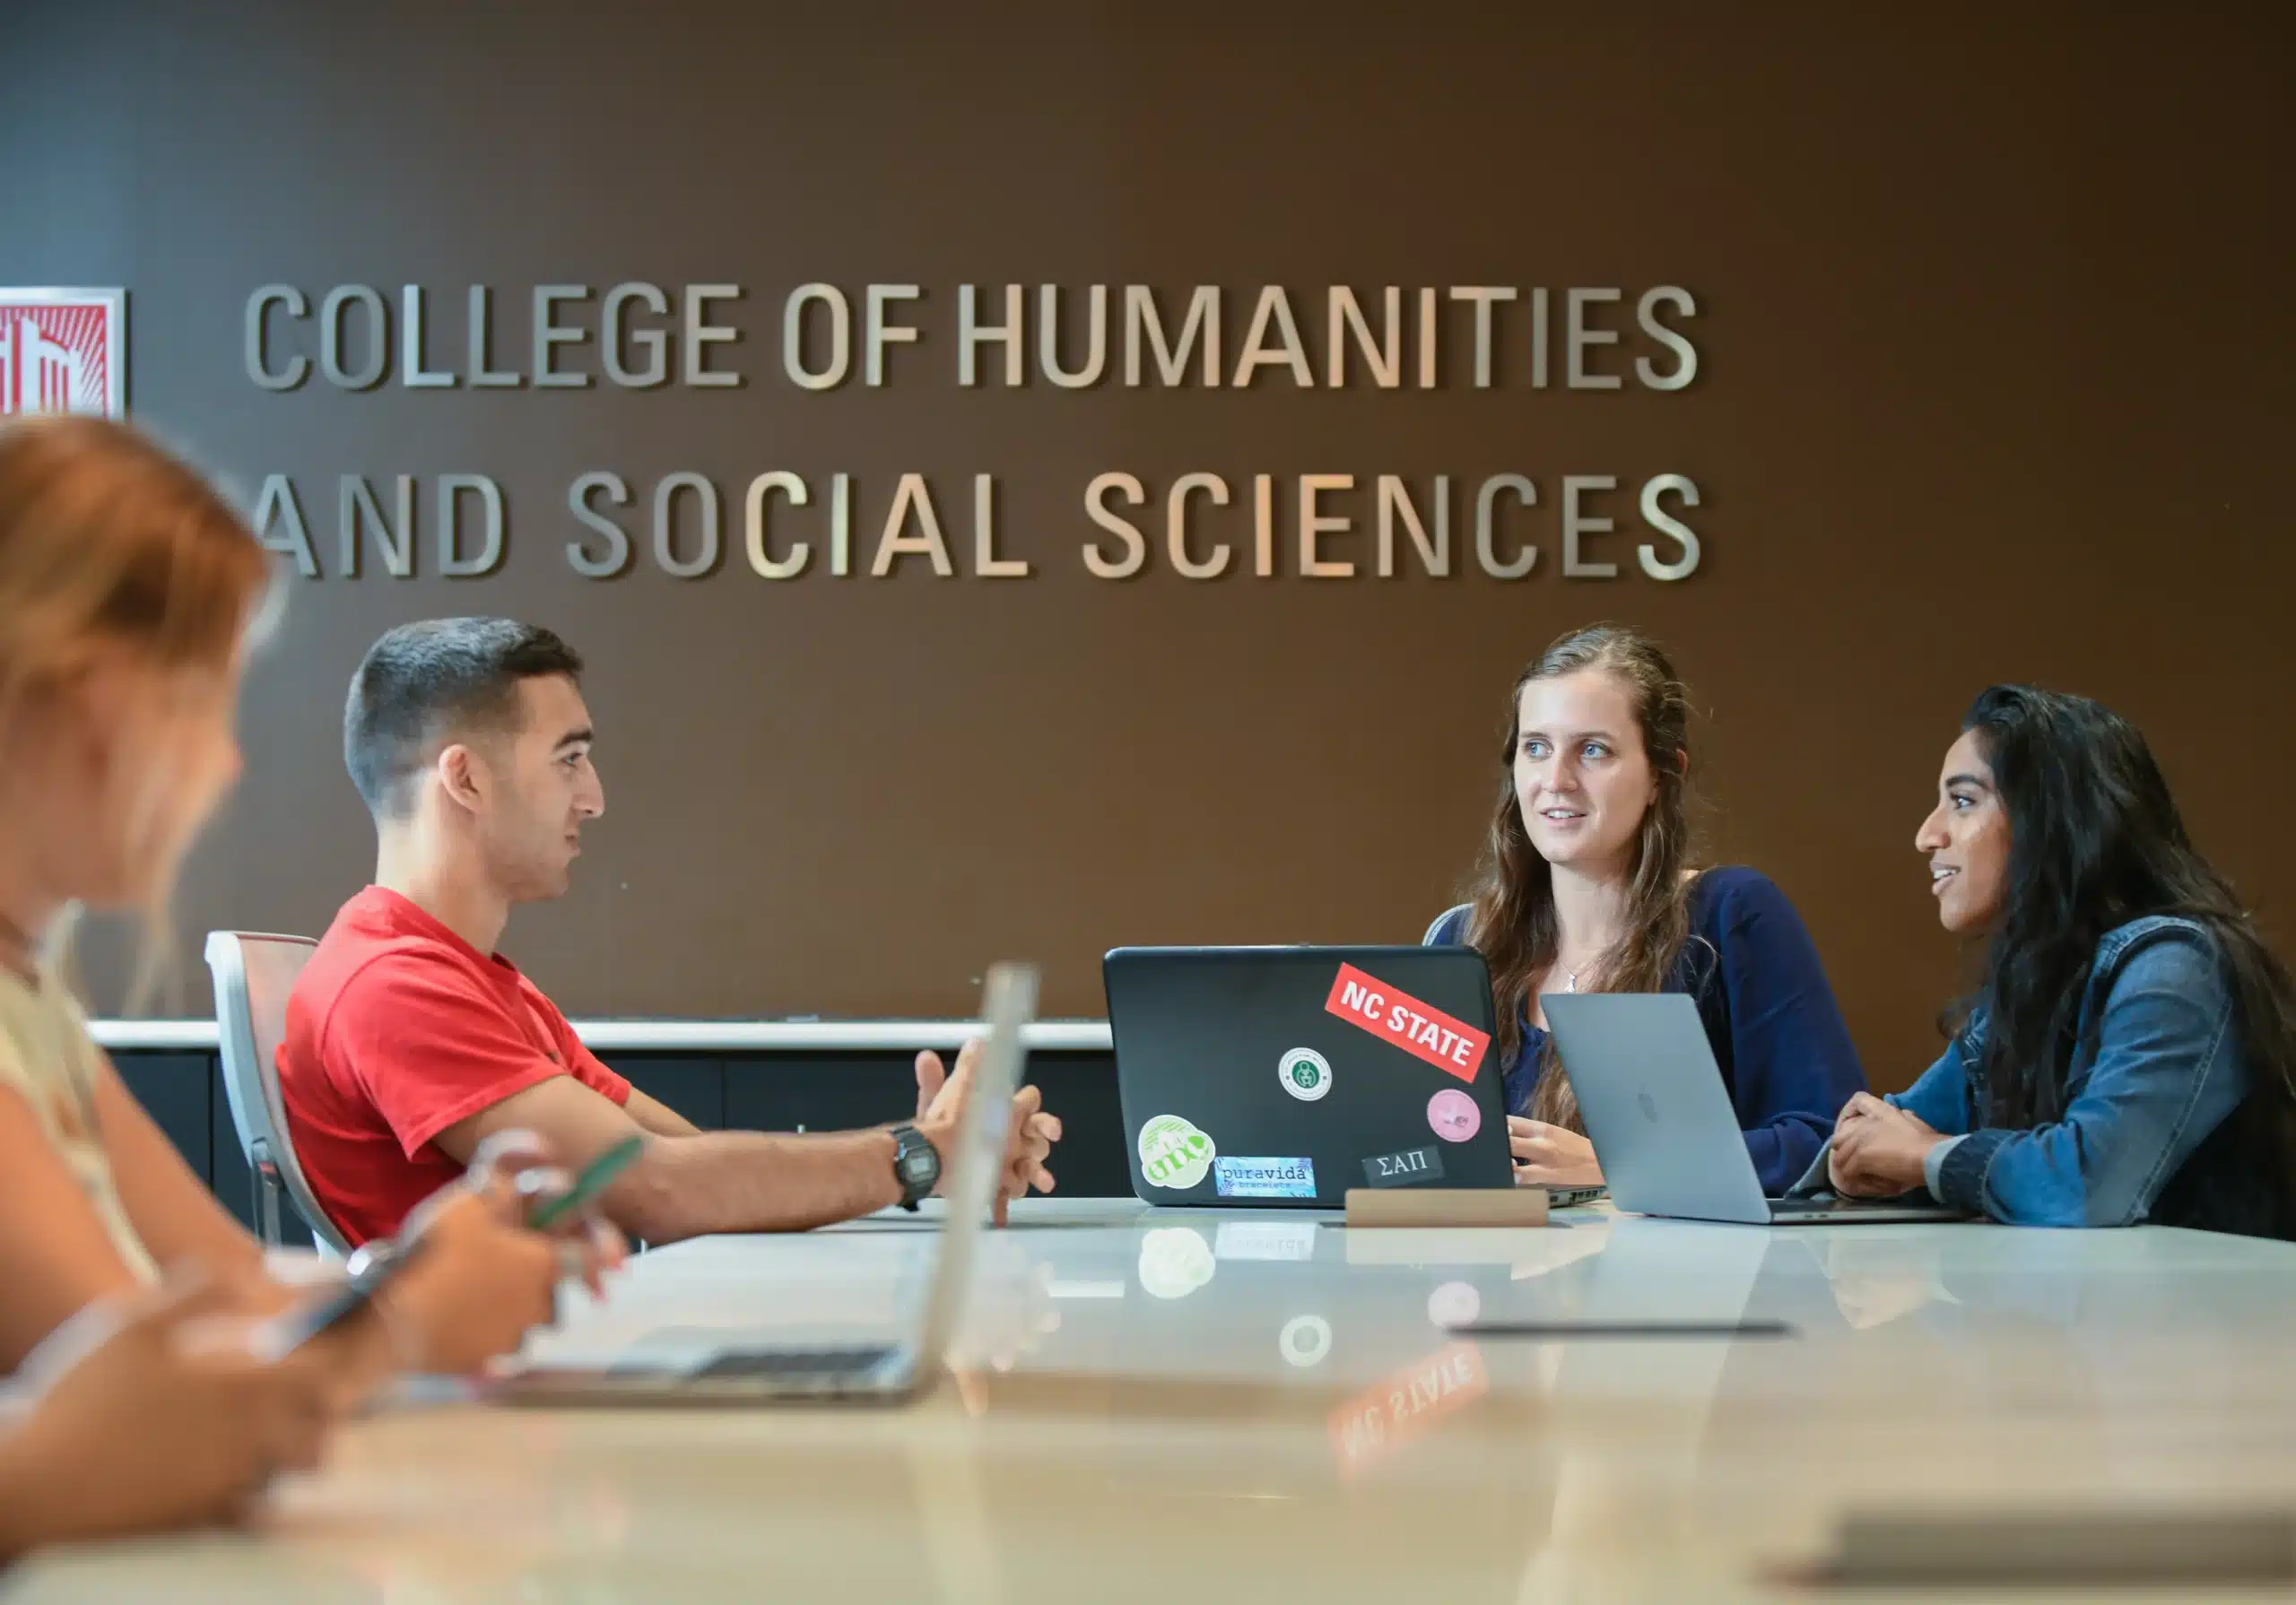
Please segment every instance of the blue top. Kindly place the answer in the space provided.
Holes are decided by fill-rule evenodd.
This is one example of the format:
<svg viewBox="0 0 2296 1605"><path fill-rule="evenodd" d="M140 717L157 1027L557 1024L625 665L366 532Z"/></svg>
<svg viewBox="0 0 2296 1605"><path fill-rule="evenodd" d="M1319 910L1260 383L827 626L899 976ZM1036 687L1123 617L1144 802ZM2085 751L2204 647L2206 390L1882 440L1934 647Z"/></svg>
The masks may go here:
<svg viewBox="0 0 2296 1605"><path fill-rule="evenodd" d="M1933 1148L1925 1168L1929 1190L1942 1202L2011 1224L2066 1227L2130 1225L2144 1221L2276 1236L2283 1226L2275 1164L2257 1131L2232 1118L2252 1087L2231 981L2205 926L2185 918L2152 915L2118 926L2101 938L2084 988L2061 1119L2027 1131L1983 1125L1989 1101L1982 1078L1987 1014L1982 1007L1913 1088L1888 1098L1952 1140Z"/></svg>
<svg viewBox="0 0 2296 1605"><path fill-rule="evenodd" d="M1765 1193L1782 1194L1822 1151L1841 1106L1867 1083L1810 934L1791 903L1773 881L1750 867L1720 867L1700 874L1691 892L1691 937L1665 989L1693 995ZM1528 1113L1548 1033L1529 1024L1525 1009L1518 1053L1501 1065L1509 1112ZM1447 913L1426 935L1429 945L1463 945L1471 910L1464 905Z"/></svg>

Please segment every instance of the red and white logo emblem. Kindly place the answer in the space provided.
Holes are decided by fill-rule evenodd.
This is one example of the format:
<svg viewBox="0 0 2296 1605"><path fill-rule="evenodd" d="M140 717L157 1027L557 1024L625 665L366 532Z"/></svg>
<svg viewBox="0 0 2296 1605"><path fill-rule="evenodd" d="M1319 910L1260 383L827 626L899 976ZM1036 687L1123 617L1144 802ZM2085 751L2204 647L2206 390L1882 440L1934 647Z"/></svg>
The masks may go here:
<svg viewBox="0 0 2296 1605"><path fill-rule="evenodd" d="M37 412L81 412L118 417L126 411L126 291L121 290L0 289L0 416Z"/></svg>
<svg viewBox="0 0 2296 1605"><path fill-rule="evenodd" d="M1389 1042L1429 1063L1471 1084L1475 1078L1490 1045L1490 1036L1350 965L1341 963L1326 1002L1326 1011ZM1437 1112L1430 1106L1431 1122Z"/></svg>

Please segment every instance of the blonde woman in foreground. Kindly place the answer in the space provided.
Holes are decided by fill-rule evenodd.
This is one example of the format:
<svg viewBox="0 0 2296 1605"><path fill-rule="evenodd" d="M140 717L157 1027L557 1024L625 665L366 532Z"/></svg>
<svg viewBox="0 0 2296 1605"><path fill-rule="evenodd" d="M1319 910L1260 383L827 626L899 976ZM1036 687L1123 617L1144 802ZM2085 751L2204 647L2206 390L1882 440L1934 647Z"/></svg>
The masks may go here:
<svg viewBox="0 0 2296 1605"><path fill-rule="evenodd" d="M278 1359L255 1340L262 1322L311 1295L269 1274L260 1244L222 1209L122 1083L48 959L48 939L75 907L143 909L157 924L186 849L239 771L233 719L247 638L270 586L269 560L250 531L199 476L122 425L60 416L0 425L0 1368L14 1370L22 1416L0 1433L0 1555L50 1541L227 1518L246 1506L275 1471L312 1463L329 1423L396 1367L464 1373L517 1346L529 1327L550 1317L561 1273L596 1274L618 1249L608 1236L558 1243L525 1229L518 1197L492 1160L443 1192L413 1227L422 1249L365 1315Z"/></svg>

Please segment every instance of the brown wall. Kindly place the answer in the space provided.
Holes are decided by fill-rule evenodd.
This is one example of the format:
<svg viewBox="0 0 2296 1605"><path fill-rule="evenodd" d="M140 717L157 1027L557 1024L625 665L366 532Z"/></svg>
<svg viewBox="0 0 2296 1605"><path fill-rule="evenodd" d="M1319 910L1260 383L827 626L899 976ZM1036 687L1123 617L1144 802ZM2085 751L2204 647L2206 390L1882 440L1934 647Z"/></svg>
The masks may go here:
<svg viewBox="0 0 2296 1605"><path fill-rule="evenodd" d="M172 4L19 7L8 27L0 283L125 283L132 291L132 412L244 481L293 474L323 550L332 544L334 475L490 472L510 495L509 560L486 579L305 582L246 699L248 780L187 872L182 923L314 930L366 872L370 838L337 759L339 693L358 653L389 623L446 612L509 612L552 623L587 652L611 805L564 903L522 915L509 946L573 1011L954 1013L991 957L1041 958L1053 1011L1099 1012L1098 953L1123 941L1410 939L1454 895L1483 829L1504 685L1526 655L1566 625L1622 616L1671 641L1700 696L1715 854L1776 874L1813 924L1875 1081L1899 1086L1926 1055L1954 965L1909 844L1960 708L1989 679L2026 676L2103 697L2152 733L2202 840L2284 932L2296 866L2284 822L2291 554L2282 491L2291 422L2289 32L2265 5L1414 7L1344 26L1332 7L1058 4L945 18L948 7L611 8ZM956 284L1291 285L1318 350L1326 284L1688 285L1702 371L1686 394L1583 394L1464 386L1455 339L1440 391L958 389L950 377ZM739 391L259 393L241 370L241 308L257 284L423 283L442 304L433 351L457 349L464 285L742 283ZM1182 471L1534 476L1545 553L1530 580L1100 582L1081 569L1083 483L1126 468L1160 490ZM955 544L968 547L967 475L998 475L1004 548L1038 564L1028 582L755 578L738 556L707 579L582 580L565 565L564 485L582 470L708 473L731 499L755 472L854 473L864 552L900 470L931 474ZM1616 580L1564 580L1553 534L1561 474L1693 477L1706 560L1689 581ZM808 280L921 283L927 334L885 389L800 393L777 369L780 297Z"/></svg>

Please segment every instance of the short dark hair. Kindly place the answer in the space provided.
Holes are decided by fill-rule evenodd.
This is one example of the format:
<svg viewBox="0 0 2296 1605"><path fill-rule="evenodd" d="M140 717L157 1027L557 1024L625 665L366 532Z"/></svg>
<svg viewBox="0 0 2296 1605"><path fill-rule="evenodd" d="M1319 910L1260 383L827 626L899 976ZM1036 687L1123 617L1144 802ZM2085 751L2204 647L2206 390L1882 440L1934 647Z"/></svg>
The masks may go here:
<svg viewBox="0 0 2296 1605"><path fill-rule="evenodd" d="M378 817L402 811L405 782L424 766L431 744L446 733L507 724L516 716L517 684L526 679L558 675L578 681L584 664L579 655L550 629L500 618L471 617L421 621L394 628L368 651L352 677L344 715L344 759L351 777L370 811Z"/></svg>

